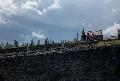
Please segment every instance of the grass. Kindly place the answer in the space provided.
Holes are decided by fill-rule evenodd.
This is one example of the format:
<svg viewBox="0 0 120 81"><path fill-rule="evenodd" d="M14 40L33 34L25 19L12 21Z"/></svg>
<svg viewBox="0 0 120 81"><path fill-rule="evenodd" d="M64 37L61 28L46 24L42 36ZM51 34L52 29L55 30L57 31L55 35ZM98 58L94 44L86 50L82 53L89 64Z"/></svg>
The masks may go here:
<svg viewBox="0 0 120 81"><path fill-rule="evenodd" d="M120 45L120 40L115 39L117 40L113 39L112 40L108 40L100 41L95 45L100 46L113 45Z"/></svg>

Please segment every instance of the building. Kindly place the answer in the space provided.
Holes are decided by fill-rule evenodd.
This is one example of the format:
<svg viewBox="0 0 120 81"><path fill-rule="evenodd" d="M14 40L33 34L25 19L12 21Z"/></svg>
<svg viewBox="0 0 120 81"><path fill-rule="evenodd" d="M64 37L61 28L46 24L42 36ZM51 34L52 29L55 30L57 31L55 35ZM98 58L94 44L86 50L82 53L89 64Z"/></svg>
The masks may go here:
<svg viewBox="0 0 120 81"><path fill-rule="evenodd" d="M91 31L85 32L84 27L83 29L81 39L81 41L88 41L86 42L93 41L99 41L103 40L103 37L102 30L99 30L95 32Z"/></svg>

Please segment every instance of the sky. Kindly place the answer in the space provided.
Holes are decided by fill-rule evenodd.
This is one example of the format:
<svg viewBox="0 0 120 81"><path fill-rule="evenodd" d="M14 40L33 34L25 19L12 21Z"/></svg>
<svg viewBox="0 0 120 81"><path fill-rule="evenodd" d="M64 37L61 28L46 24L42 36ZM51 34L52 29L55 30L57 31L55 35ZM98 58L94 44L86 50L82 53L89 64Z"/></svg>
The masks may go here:
<svg viewBox="0 0 120 81"><path fill-rule="evenodd" d="M81 33L81 32L84 26L86 32L87 31L91 31L103 30L103 32L104 36L108 36L117 35L117 29L120 29L120 4L119 6L120 0L0 0L0 42L3 42L17 40L21 42L29 42L31 39L36 40L40 39L43 40L46 38L51 38L51 39L56 41L63 40L72 40L76 37L76 33L82 34Z"/></svg>

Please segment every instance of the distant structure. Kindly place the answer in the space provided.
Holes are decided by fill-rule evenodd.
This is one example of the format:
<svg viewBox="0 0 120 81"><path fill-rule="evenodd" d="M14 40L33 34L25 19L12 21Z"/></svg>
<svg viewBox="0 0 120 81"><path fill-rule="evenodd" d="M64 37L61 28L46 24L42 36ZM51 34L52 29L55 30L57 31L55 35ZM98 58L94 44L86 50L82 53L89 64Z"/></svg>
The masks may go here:
<svg viewBox="0 0 120 81"><path fill-rule="evenodd" d="M74 39L72 41L68 40L61 40L61 42L57 42L51 39L52 38L48 39L50 38L45 38L44 41L38 40L37 43L33 41L33 40L32 38L31 43L24 43L21 45L20 46L17 40L13 40L15 41L12 43L7 42L5 43L1 43L0 46L0 50L5 49L18 49L16 48L20 49L19 48L21 49L25 47L26 49L26 47L29 48L29 47L32 48L36 48L34 47L38 48L36 47L41 48L52 47L52 46L57 48L61 46L61 47L65 48L63 47L71 47L73 46L74 48L74 45L79 46L79 44L94 44L98 42L98 41L102 41L103 39L103 35L102 30L99 30L95 32L91 31L89 31L85 32L85 30L83 27L81 38L81 39L80 41L79 34L80 33L76 33L76 35ZM118 36L112 36L108 39L106 36L106 40L104 37L104 41L111 40L117 40L119 39L120 41L120 29L116 29L118 30ZM42 43L43 41L43 45Z"/></svg>
<svg viewBox="0 0 120 81"><path fill-rule="evenodd" d="M85 42L95 41L99 41L103 40L103 37L102 30L99 30L95 32L91 31L85 32L84 27L82 31L81 41L87 41Z"/></svg>
<svg viewBox="0 0 120 81"><path fill-rule="evenodd" d="M77 42L79 39L79 33L77 33Z"/></svg>
<svg viewBox="0 0 120 81"><path fill-rule="evenodd" d="M120 39L120 29L118 29L118 39Z"/></svg>

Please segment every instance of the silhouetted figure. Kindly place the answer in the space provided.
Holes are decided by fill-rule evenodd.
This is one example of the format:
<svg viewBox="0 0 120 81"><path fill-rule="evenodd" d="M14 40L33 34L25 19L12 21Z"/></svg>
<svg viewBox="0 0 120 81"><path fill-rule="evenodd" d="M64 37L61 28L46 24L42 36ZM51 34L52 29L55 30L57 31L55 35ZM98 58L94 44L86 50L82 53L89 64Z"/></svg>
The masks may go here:
<svg viewBox="0 0 120 81"><path fill-rule="evenodd" d="M64 43L65 43L64 39L63 42Z"/></svg>
<svg viewBox="0 0 120 81"><path fill-rule="evenodd" d="M91 38L90 34L88 32L87 34L87 42L89 42Z"/></svg>
<svg viewBox="0 0 120 81"><path fill-rule="evenodd" d="M83 29L81 39L81 41L86 41L86 36L84 31L84 27Z"/></svg>
<svg viewBox="0 0 120 81"><path fill-rule="evenodd" d="M4 47L4 44L2 42L0 46L3 50Z"/></svg>
<svg viewBox="0 0 120 81"><path fill-rule="evenodd" d="M47 44L49 44L49 39L47 37Z"/></svg>
<svg viewBox="0 0 120 81"><path fill-rule="evenodd" d="M95 35L93 33L91 39L93 42L95 39Z"/></svg>
<svg viewBox="0 0 120 81"><path fill-rule="evenodd" d="M79 33L77 33L77 42L79 39Z"/></svg>
<svg viewBox="0 0 120 81"><path fill-rule="evenodd" d="M52 40L50 39L49 43L52 44Z"/></svg>
<svg viewBox="0 0 120 81"><path fill-rule="evenodd" d="M99 40L103 40L103 34L102 30L97 31L100 33Z"/></svg>
<svg viewBox="0 0 120 81"><path fill-rule="evenodd" d="M85 33L82 37L82 40L85 41L86 41L86 37Z"/></svg>
<svg viewBox="0 0 120 81"><path fill-rule="evenodd" d="M62 43L62 39L60 42L61 46L63 42Z"/></svg>
<svg viewBox="0 0 120 81"><path fill-rule="evenodd" d="M52 41L52 45L53 44L56 42Z"/></svg>
<svg viewBox="0 0 120 81"><path fill-rule="evenodd" d="M65 41L61 40L61 46L64 47L64 42Z"/></svg>
<svg viewBox="0 0 120 81"><path fill-rule="evenodd" d="M70 43L69 39L68 42L69 43Z"/></svg>
<svg viewBox="0 0 120 81"><path fill-rule="evenodd" d="M47 37L45 40L45 45L50 43L49 39Z"/></svg>
<svg viewBox="0 0 120 81"><path fill-rule="evenodd" d="M14 47L18 47L18 41L14 40Z"/></svg>
<svg viewBox="0 0 120 81"><path fill-rule="evenodd" d="M40 39L39 41L38 39L37 45L40 45L41 43Z"/></svg>
<svg viewBox="0 0 120 81"><path fill-rule="evenodd" d="M45 46L47 43L47 39L45 39Z"/></svg>
<svg viewBox="0 0 120 81"><path fill-rule="evenodd" d="M32 38L31 42L31 46L34 46L34 42Z"/></svg>
<svg viewBox="0 0 120 81"><path fill-rule="evenodd" d="M9 48L9 43L7 41L6 46L6 48Z"/></svg>
<svg viewBox="0 0 120 81"><path fill-rule="evenodd" d="M65 43L68 43L66 42L68 41L64 40Z"/></svg>

